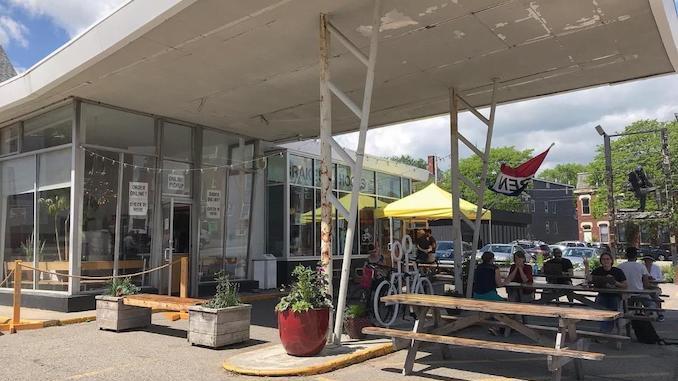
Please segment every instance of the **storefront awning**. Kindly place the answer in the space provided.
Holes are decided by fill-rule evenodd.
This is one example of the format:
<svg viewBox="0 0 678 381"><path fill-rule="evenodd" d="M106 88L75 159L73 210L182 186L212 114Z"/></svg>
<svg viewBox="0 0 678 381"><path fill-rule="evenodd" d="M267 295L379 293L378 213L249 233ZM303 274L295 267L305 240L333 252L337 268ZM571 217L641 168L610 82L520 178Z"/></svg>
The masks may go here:
<svg viewBox="0 0 678 381"><path fill-rule="evenodd" d="M375 217L411 218L426 219L430 220L439 219L451 219L453 215L452 210L452 195L440 188L435 184L430 184L429 186L404 198L394 202L382 209L377 210ZM477 208L476 204L460 199L460 207L463 214L471 220L475 219ZM482 220L491 220L491 210L483 209Z"/></svg>

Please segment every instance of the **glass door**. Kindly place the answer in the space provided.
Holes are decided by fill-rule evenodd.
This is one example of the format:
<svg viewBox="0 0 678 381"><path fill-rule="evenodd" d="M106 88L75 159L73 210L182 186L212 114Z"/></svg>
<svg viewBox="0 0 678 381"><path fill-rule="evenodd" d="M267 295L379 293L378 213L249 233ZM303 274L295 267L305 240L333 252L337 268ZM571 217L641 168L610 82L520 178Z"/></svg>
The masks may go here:
<svg viewBox="0 0 678 381"><path fill-rule="evenodd" d="M169 263L167 274L166 293L170 295L179 293L180 283L180 266L172 264L182 257L188 257L190 264L191 248L191 205L187 202L173 198L170 198L162 203L163 219L163 259L164 263Z"/></svg>

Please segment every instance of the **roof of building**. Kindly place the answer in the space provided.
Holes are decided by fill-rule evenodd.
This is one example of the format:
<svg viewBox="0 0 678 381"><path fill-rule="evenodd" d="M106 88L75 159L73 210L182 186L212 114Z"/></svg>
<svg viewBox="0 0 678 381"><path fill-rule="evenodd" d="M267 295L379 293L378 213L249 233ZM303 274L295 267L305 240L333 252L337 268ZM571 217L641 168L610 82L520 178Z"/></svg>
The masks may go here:
<svg viewBox="0 0 678 381"><path fill-rule="evenodd" d="M564 187L574 188L574 185L566 184L561 183L549 180L544 179L534 178L533 181L543 182L544 183L548 183Z"/></svg>
<svg viewBox="0 0 678 381"><path fill-rule="evenodd" d="M0 84L0 123L7 122L64 98L79 97L272 141L317 137L319 130L319 15L326 12L334 25L363 52L367 52L373 2L361 0L263 0L257 1L129 0L116 11L26 71ZM501 104L574 90L677 72L678 68L678 18L673 0L600 1L582 0L476 0L434 1L384 0L370 127L449 113L449 88L455 87L477 108L491 103L492 78L498 79L497 101ZM333 38L330 65L332 82L356 103L361 103L366 67ZM360 126L352 112L338 103L333 109L333 134L356 130Z"/></svg>
<svg viewBox="0 0 678 381"><path fill-rule="evenodd" d="M17 74L11 62L5 52L2 46L0 44L0 82L2 82L12 77L13 77Z"/></svg>

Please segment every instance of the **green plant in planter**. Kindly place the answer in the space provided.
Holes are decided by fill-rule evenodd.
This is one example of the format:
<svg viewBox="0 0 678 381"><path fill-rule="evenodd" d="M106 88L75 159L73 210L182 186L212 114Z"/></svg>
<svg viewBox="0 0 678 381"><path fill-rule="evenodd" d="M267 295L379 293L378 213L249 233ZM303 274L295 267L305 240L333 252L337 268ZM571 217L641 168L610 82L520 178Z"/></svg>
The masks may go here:
<svg viewBox="0 0 678 381"><path fill-rule="evenodd" d="M293 271L292 275L295 281L289 291L288 295L284 296L276 306L276 311L280 311L291 310L296 313L303 312L313 309L331 307L331 298L328 292L328 285L325 276L321 267L314 269L309 268L299 264Z"/></svg>
<svg viewBox="0 0 678 381"><path fill-rule="evenodd" d="M216 273L217 286L216 289L216 293L213 298L207 302L202 306L209 308L218 309L236 306L241 304L239 297L239 292L238 285L231 282L227 274L223 270Z"/></svg>
<svg viewBox="0 0 678 381"><path fill-rule="evenodd" d="M135 294L139 292L141 288L137 287L132 281L130 276L125 278L115 278L110 281L107 285L106 290L106 295L118 297Z"/></svg>
<svg viewBox="0 0 678 381"><path fill-rule="evenodd" d="M345 314L344 312L345 319L351 319L365 317L367 316L367 308L362 304L350 304L345 310Z"/></svg>

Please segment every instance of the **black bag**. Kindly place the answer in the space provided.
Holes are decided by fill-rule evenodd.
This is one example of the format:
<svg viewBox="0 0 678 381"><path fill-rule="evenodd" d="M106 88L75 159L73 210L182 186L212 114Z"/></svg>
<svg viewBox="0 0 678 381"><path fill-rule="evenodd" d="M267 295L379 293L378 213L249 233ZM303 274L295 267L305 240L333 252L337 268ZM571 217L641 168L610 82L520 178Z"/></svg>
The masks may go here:
<svg viewBox="0 0 678 381"><path fill-rule="evenodd" d="M634 332L638 341L642 343L649 344L658 344L663 341L658 335L654 327L650 321L640 320L632 320L631 323Z"/></svg>

